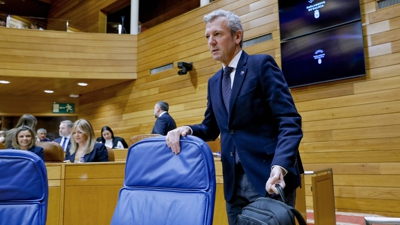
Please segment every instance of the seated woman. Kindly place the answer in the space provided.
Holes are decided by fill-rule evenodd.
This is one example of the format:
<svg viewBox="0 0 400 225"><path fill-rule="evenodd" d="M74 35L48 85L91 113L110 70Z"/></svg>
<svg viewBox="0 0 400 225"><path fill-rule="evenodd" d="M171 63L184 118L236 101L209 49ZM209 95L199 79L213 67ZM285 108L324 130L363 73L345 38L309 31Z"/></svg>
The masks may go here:
<svg viewBox="0 0 400 225"><path fill-rule="evenodd" d="M70 149L66 151L65 161L74 162L108 162L108 155L107 150L104 144L100 143L96 143L93 129L91 125L87 120L83 119L78 119L74 124L72 128L71 139L71 145Z"/></svg>
<svg viewBox="0 0 400 225"><path fill-rule="evenodd" d="M27 126L23 125L23 126L17 128L12 140L12 147L15 149L25 150L30 151L36 154L44 161L44 149L41 147L35 146L35 133L31 127Z"/></svg>
<svg viewBox="0 0 400 225"><path fill-rule="evenodd" d="M115 137L111 128L107 126L103 126L101 130L101 137L98 137L96 141L99 142L100 142L106 145L106 147L113 149L119 149L128 148L128 146L124 139L120 137Z"/></svg>

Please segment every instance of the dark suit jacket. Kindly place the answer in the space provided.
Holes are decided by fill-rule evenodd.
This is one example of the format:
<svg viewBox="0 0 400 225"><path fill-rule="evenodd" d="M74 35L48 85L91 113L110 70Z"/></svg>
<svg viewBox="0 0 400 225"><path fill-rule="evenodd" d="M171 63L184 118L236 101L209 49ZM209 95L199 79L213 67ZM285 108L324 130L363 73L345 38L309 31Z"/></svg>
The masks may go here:
<svg viewBox="0 0 400 225"><path fill-rule="evenodd" d="M152 130L152 134L156 134L165 135L171 130L175 129L176 128L176 124L173 118L166 112L161 117L157 118L157 119L154 126Z"/></svg>
<svg viewBox="0 0 400 225"><path fill-rule="evenodd" d="M121 142L124 147L124 148L128 148L128 145L123 138L116 136L114 136L113 140L113 144L112 148L115 148L117 145L119 140ZM100 142L104 144L106 144L102 142L102 137L101 139L101 137L99 137L95 140L98 142Z"/></svg>
<svg viewBox="0 0 400 225"><path fill-rule="evenodd" d="M278 165L287 169L288 173L285 177L287 191L294 190L300 184L300 175L303 171L299 155L298 148L302 136L301 123L301 118L296 109L290 93L281 71L272 57L268 55L256 55L250 56L243 51L237 66L229 106L229 117L225 108L221 92L222 69L208 80L208 101L204 121L200 124L191 126L194 135L199 137L206 141L213 140L220 135L222 153L221 157L223 168L225 200L230 201L234 195L235 169L234 151L236 149L246 174L255 191L262 196L266 195L265 185L270 175L271 165Z"/></svg>
<svg viewBox="0 0 400 225"><path fill-rule="evenodd" d="M63 151L68 151L70 149L71 145L71 141L72 135L71 138L68 140L67 149ZM60 144L61 146L62 138L64 137L60 137L54 140L54 142L56 142Z"/></svg>
<svg viewBox="0 0 400 225"><path fill-rule="evenodd" d="M48 138L44 138L46 139L42 140L39 141L37 137L36 140L36 141L41 142L50 142L52 141Z"/></svg>
<svg viewBox="0 0 400 225"><path fill-rule="evenodd" d="M108 153L106 148L104 144L100 143L96 143L93 150L89 153L85 155L84 156L85 162L108 162ZM65 160L69 160L72 162L74 162L75 158L75 153L71 155L69 149L66 153Z"/></svg>
<svg viewBox="0 0 400 225"><path fill-rule="evenodd" d="M42 147L36 146L34 146L30 149L27 150L36 154L44 161L44 149Z"/></svg>

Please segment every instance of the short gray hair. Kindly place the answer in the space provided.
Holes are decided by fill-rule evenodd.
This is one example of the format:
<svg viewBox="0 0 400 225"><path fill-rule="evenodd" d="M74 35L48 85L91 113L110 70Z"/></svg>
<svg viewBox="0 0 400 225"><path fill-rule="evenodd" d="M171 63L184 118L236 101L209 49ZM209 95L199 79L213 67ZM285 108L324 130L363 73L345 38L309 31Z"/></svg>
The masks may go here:
<svg viewBox="0 0 400 225"><path fill-rule="evenodd" d="M65 121L61 121L60 123L64 123L68 125L67 126L68 128L72 128L74 124L72 121L68 120L63 120Z"/></svg>
<svg viewBox="0 0 400 225"><path fill-rule="evenodd" d="M160 108L162 110L168 112L169 108L169 104L167 102L163 101L159 101L158 103L157 101L157 104Z"/></svg>
<svg viewBox="0 0 400 225"><path fill-rule="evenodd" d="M39 128L37 131L37 133L43 133L41 132L47 133L47 130L43 128Z"/></svg>
<svg viewBox="0 0 400 225"><path fill-rule="evenodd" d="M234 13L229 11L225 11L225 10L220 9L218 10L213 11L210 13L205 15L204 17L204 21L206 24L211 22L215 19L220 17L224 17L227 18L228 22L228 24L227 24L231 34L231 36L235 35L239 30L242 31L242 39L240 43L240 47L242 47L244 34L243 28L239 17Z"/></svg>

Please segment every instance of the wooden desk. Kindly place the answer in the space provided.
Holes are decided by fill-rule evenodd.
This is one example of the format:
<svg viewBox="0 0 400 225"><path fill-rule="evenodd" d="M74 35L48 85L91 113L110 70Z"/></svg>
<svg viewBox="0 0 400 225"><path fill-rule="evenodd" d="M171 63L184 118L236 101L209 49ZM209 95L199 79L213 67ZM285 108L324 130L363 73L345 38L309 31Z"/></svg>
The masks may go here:
<svg viewBox="0 0 400 225"><path fill-rule="evenodd" d="M64 165L60 163L53 163L49 164L46 164L48 180L49 190L48 210L47 213L47 224L58 225L63 224L64 190Z"/></svg>
<svg viewBox="0 0 400 225"><path fill-rule="evenodd" d="M107 163L96 163L76 164L70 163L66 164L62 163L52 163L46 164L49 182L49 197L47 219L47 224L56 225L72 225L79 224L92 225L110 224L111 220L118 198L119 191L123 185L125 166L125 162L109 162Z"/></svg>
<svg viewBox="0 0 400 225"><path fill-rule="evenodd" d="M65 167L64 216L64 225L89 224L97 225L104 224L110 224L118 199L119 190L122 188L124 179L125 163L123 162L110 162L108 163L94 163L72 164L66 164Z"/></svg>
<svg viewBox="0 0 400 225"><path fill-rule="evenodd" d="M126 162L126 160L128 149L113 149L115 160L117 162Z"/></svg>

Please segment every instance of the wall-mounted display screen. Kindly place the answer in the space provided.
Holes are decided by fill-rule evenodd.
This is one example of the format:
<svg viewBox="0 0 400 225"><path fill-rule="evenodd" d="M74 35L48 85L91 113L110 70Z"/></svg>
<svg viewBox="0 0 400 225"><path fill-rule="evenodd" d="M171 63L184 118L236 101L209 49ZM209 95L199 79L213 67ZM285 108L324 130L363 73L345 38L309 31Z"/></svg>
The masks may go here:
<svg viewBox="0 0 400 225"><path fill-rule="evenodd" d="M359 0L278 0L279 7L280 29L281 40L285 40L312 33L324 29L330 28L347 23L353 22L361 19L360 4Z"/></svg>
<svg viewBox="0 0 400 225"><path fill-rule="evenodd" d="M364 48L361 21L305 36L304 36L281 43L282 70L289 87L295 87L348 78L366 75L364 52Z"/></svg>

